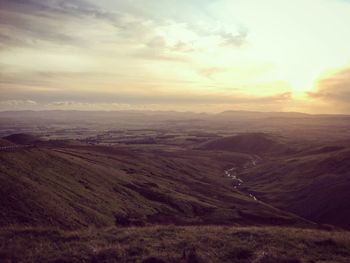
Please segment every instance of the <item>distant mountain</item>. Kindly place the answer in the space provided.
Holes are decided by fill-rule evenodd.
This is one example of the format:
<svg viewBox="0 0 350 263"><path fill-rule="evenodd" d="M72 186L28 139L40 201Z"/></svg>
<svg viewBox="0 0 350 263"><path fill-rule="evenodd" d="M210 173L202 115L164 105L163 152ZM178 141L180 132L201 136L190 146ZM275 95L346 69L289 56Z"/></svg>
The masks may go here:
<svg viewBox="0 0 350 263"><path fill-rule="evenodd" d="M225 117L225 118L229 117L236 118L246 118L250 119L261 118L268 118L278 117L293 118L306 117L310 117L314 116L306 113L292 112L269 112L249 111L225 111L216 115L216 116L221 117Z"/></svg>
<svg viewBox="0 0 350 263"><path fill-rule="evenodd" d="M184 112L170 111L150 111L132 110L110 111L89 111L67 110L60 110L38 111L31 111L0 111L0 118L12 118L16 119L21 118L31 118L64 120L68 120L77 119L81 121L84 120L96 120L96 118L104 119L119 118L128 118L135 119L142 118L146 117L151 119L154 118L155 120L162 119L172 119L181 118L185 119L201 117L201 118L209 116L205 113Z"/></svg>

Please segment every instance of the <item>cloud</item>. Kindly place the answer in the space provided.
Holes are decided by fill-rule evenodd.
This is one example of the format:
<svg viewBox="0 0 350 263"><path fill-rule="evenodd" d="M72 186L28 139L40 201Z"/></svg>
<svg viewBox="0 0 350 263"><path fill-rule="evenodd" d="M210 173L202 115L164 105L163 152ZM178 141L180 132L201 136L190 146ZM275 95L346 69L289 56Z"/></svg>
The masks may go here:
<svg viewBox="0 0 350 263"><path fill-rule="evenodd" d="M255 97L236 94L226 96L218 94L209 95L189 94L173 94L153 96L152 95L140 97L138 96L125 98L120 96L110 96L109 100L101 101L95 101L91 98L87 101L78 100L56 101L49 102L41 106L46 109L87 110L179 110L202 111L221 111L225 109L239 109L270 110L275 109L283 110L285 104L292 100L292 93L283 93L275 96Z"/></svg>
<svg viewBox="0 0 350 263"><path fill-rule="evenodd" d="M119 38L139 40L152 29L152 25L146 23L142 17L135 17L131 14L126 13L122 11L107 11L100 7L84 0L72 0L68 1L62 0L49 0L45 1L37 0L3 0L0 9L0 27L1 31L0 38L0 43L2 48L18 46L24 46L37 47L39 42L46 42L59 45L86 46L97 41L90 34L86 34L86 37L78 32L88 32L93 28L95 23L104 23L110 27L114 27L114 31L109 32L110 36L114 38L115 42Z"/></svg>
<svg viewBox="0 0 350 263"><path fill-rule="evenodd" d="M105 19L113 19L114 15L109 12L105 11L90 3L84 0L48 0L44 1L38 0L2 0L2 9L7 10L13 12L25 14L31 14L44 17L50 16L53 14L72 16L92 16Z"/></svg>
<svg viewBox="0 0 350 263"><path fill-rule="evenodd" d="M200 74L208 78L211 78L217 74L224 72L228 70L227 68L217 67L211 67L207 68L203 68L199 70L199 74Z"/></svg>
<svg viewBox="0 0 350 263"><path fill-rule="evenodd" d="M340 71L329 77L319 80L317 84L318 89L314 92L309 92L308 95L312 98L343 103L349 104L350 100L350 69L345 69Z"/></svg>
<svg viewBox="0 0 350 263"><path fill-rule="evenodd" d="M87 2L78 0L66 1L53 1L25 0L3 0L1 4L0 12L0 23L2 31L2 35L1 40L3 44L12 44L16 43L19 45L28 44L36 44L31 42L35 42L34 39L53 41L61 43L68 43L76 40L73 36L63 31L62 20L64 24L69 19L79 16L90 16L101 17L102 13L92 6L87 4Z"/></svg>
<svg viewBox="0 0 350 263"><path fill-rule="evenodd" d="M247 46L248 41L257 41L257 27L246 26L245 16L240 17L240 8L231 8L231 1L227 5L222 1L197 0L189 1L181 0L177 1L87 0L2 0L0 7L0 49L0 58L6 66L0 69L0 92L2 100L24 100L28 99L38 102L37 106L49 105L59 107L86 106L119 103L117 104L162 105L178 104L183 105L212 105L216 104L261 106L268 105L279 105L292 100L292 94L283 92L289 89L276 64L270 58L277 45L270 46L258 41ZM282 62L289 60L283 48ZM274 69L267 72L266 64L273 65ZM263 24L262 31L273 28ZM252 16L249 4L246 11ZM262 39L273 40L263 34ZM288 67L288 72L294 72L292 67ZM264 94L277 94L265 97ZM279 37L283 34L272 34Z"/></svg>
<svg viewBox="0 0 350 263"><path fill-rule="evenodd" d="M195 25L191 22L184 22L177 16L170 19L156 13L142 12L142 5L136 2L128 1L116 1L115 8L108 10L104 7L84 0L49 0L45 1L37 0L3 0L0 9L0 48L27 47L37 48L41 42L60 46L65 45L80 47L87 47L97 42L104 41L96 32L92 33L95 25L102 27L101 22L109 30L104 33L109 35L108 42L125 43L130 47L142 44L147 48L156 48L163 49L168 52L192 52L198 49L194 45L209 37L219 38L222 45L239 47L246 44L247 32L243 30L236 32L227 31L222 28L208 28L208 25ZM164 38L170 34L177 39L170 43ZM191 40L184 39L183 35L192 35ZM155 8L154 4L149 6Z"/></svg>
<svg viewBox="0 0 350 263"><path fill-rule="evenodd" d="M42 1L38 0L4 0L0 9L0 49L28 48L36 50L41 49L55 55L55 50L69 50L69 56L74 56L74 49L79 52L84 51L82 56L89 57L94 56L93 60L105 59L106 55L110 56L130 58L130 63L138 59L165 62L188 62L189 58L185 54L194 50L191 44L180 38L174 42L169 42L166 38L167 32L177 26L177 22L157 19L157 21L131 8L132 4L121 1L118 9L114 8L107 11L102 7L83 0L73 0L69 1L59 0ZM26 75L23 79L18 79L18 85L36 85L41 86L50 85L49 81L44 81L40 78L34 78ZM11 74L2 79L1 84L15 84L16 80ZM50 67L54 67L54 63L50 63ZM85 51L89 50L90 54Z"/></svg>
<svg viewBox="0 0 350 263"><path fill-rule="evenodd" d="M31 100L7 100L5 101L0 101L0 104L3 105L8 105L12 106L21 105L36 105L37 103L35 101Z"/></svg>
<svg viewBox="0 0 350 263"><path fill-rule="evenodd" d="M102 102L92 103L94 102L89 102L69 101L53 101L42 106L46 109L64 109L62 110L68 109L73 110L71 109L82 110L128 110L145 108L146 106L147 105L133 104L135 105L125 103L109 102L104 103Z"/></svg>
<svg viewBox="0 0 350 263"><path fill-rule="evenodd" d="M241 30L243 31L240 31L236 34L224 32L219 33L219 35L223 40L223 44L224 46L235 47L240 47L246 44L247 42L248 33L249 32Z"/></svg>
<svg viewBox="0 0 350 263"><path fill-rule="evenodd" d="M206 104L210 105L213 104L260 104L276 104L285 102L292 99L292 94L288 93L284 93L273 96L252 96L241 94L211 94L187 93L188 94L173 93L154 94L151 92L143 95L137 94L107 93L104 94L100 93L93 92L86 94L68 94L62 93L58 96L63 100L56 101L54 100L56 96L48 97L41 97L42 104L53 106L67 106L80 104L80 106L84 105L103 104L126 104L130 105L143 104L156 104L160 105L173 104L185 105ZM15 106L15 100L7 100L13 102ZM74 98L74 100L67 100L70 98ZM9 103L5 105L12 106ZM25 102L29 103L29 99ZM21 100L20 99L18 104L20 104Z"/></svg>
<svg viewBox="0 0 350 263"><path fill-rule="evenodd" d="M8 88L14 85L15 86L41 87L45 87L49 86L50 83L48 75L47 75L43 72L27 72L23 73L17 72L8 72L7 73L5 69L0 73L0 88Z"/></svg>
<svg viewBox="0 0 350 263"><path fill-rule="evenodd" d="M16 110L31 109L35 108L37 106L37 102L32 100L2 100L4 101L0 101L0 110Z"/></svg>
<svg viewBox="0 0 350 263"><path fill-rule="evenodd" d="M347 68L337 72L332 75L319 80L317 83L317 90L313 92L308 92L309 98L320 101L327 104L330 109L335 109L340 112L349 113L350 109L350 68Z"/></svg>

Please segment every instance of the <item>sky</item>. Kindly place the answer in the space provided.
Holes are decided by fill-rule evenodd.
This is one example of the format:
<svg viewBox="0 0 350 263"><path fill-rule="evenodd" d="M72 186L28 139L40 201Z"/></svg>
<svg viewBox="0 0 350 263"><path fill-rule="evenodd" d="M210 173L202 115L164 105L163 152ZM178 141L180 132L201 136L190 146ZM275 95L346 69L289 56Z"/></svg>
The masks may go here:
<svg viewBox="0 0 350 263"><path fill-rule="evenodd" d="M217 112L229 110L276 111L295 111L313 113L337 113L350 114L350 1L342 0L133 0L0 0L0 110L167 110L205 112Z"/></svg>

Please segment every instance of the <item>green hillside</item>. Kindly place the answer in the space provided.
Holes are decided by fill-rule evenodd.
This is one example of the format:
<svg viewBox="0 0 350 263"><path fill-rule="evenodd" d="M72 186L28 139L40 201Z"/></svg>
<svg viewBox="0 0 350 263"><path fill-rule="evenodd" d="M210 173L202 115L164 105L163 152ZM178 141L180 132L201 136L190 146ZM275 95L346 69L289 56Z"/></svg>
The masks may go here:
<svg viewBox="0 0 350 263"><path fill-rule="evenodd" d="M247 161L248 155L224 153L214 156L197 151L172 152L136 151L120 148L87 146L77 147L23 149L22 151L0 153L0 178L2 186L0 190L1 199L0 204L0 225L56 226L70 229L90 226L131 225L142 225L150 223L165 224L171 223L184 225L188 224L267 225L311 225L307 222L296 216L271 207L237 191L232 187L230 179L224 176L224 168Z"/></svg>

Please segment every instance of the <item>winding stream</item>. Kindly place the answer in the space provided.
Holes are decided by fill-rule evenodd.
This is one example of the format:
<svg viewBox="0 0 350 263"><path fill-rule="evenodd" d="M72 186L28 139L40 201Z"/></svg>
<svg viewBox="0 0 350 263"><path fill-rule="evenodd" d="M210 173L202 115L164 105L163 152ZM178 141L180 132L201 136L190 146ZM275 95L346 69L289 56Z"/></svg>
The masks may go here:
<svg viewBox="0 0 350 263"><path fill-rule="evenodd" d="M242 168L236 166L224 171L225 176L231 179L232 179L234 188L235 189L248 196L256 201L258 201L258 199L253 194L248 192L241 189L244 182L239 176L239 173L249 168L254 167L262 160L260 156L255 155L251 157L251 160L243 164Z"/></svg>

